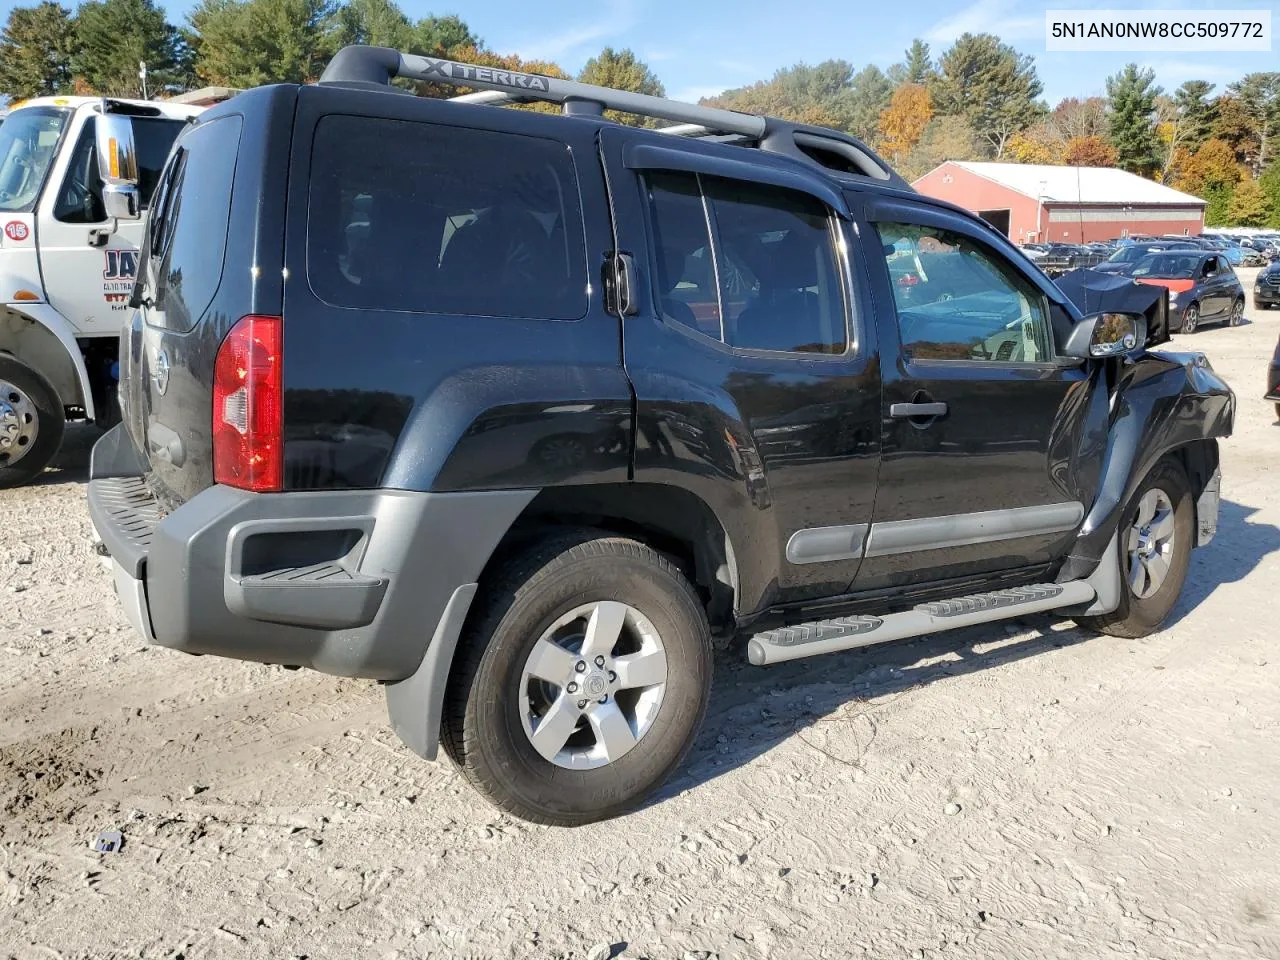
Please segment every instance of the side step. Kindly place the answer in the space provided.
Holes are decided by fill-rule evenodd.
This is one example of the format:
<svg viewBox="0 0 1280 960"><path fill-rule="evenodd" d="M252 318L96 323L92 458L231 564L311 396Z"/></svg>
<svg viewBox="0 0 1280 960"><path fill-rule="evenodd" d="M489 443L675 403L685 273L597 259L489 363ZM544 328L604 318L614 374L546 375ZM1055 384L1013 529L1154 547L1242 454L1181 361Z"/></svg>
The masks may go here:
<svg viewBox="0 0 1280 960"><path fill-rule="evenodd" d="M1095 599L1095 588L1085 580L1055 584L1035 584L922 604L910 610L883 616L851 616L784 627L754 635L748 643L748 658L753 665L767 665L963 627L1089 603Z"/></svg>

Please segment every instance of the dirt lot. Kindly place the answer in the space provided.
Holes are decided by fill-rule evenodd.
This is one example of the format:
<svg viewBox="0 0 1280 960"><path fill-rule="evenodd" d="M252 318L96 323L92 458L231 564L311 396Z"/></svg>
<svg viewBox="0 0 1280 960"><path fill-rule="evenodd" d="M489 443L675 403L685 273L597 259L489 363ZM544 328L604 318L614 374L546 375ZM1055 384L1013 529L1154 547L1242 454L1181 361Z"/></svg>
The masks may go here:
<svg viewBox="0 0 1280 960"><path fill-rule="evenodd" d="M1195 554L1185 597L1168 629L1141 643L1089 635L1043 618L762 670L721 656L710 715L692 759L656 803L624 820L574 831L531 827L494 814L447 765L419 762L396 742L376 685L148 649L125 626L105 574L93 556L83 490L90 433L77 434L59 469L37 486L0 495L0 958L415 957L1090 957L1280 958L1280 636L1271 620L1280 579L1280 496L1274 470L1280 433L1272 405L1259 399L1280 316L1249 310L1250 325L1207 329L1174 345L1204 350L1239 393L1237 435L1225 446L1223 523L1217 541ZM89 846L104 828L123 832L122 851L97 855Z"/></svg>

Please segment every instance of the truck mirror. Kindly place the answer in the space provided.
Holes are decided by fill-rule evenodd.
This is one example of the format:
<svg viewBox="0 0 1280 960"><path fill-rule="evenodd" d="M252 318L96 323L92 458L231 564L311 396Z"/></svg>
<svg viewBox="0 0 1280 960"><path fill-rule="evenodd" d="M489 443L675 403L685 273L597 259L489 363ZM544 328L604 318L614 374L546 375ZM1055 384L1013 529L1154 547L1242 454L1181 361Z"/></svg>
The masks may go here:
<svg viewBox="0 0 1280 960"><path fill-rule="evenodd" d="M1127 313L1107 312L1088 316L1073 328L1063 351L1066 356L1083 359L1121 356L1142 348L1146 341L1147 322L1142 315Z"/></svg>
<svg viewBox="0 0 1280 960"><path fill-rule="evenodd" d="M96 146L99 175L103 185L103 200L107 215L111 218L129 220L139 219L141 212L138 190L138 171L132 124L130 117L106 113L104 109L95 119Z"/></svg>

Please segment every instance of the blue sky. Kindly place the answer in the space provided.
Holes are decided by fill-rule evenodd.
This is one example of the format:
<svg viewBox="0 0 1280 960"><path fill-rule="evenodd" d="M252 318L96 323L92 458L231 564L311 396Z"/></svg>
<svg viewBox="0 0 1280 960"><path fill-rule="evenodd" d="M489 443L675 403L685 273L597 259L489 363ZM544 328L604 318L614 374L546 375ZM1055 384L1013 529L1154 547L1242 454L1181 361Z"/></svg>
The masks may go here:
<svg viewBox="0 0 1280 960"><path fill-rule="evenodd" d="M539 4L516 0L400 0L412 19L431 13L458 13L495 50L556 61L574 71L603 46L630 47L649 62L672 97L690 100L767 77L781 66L841 57L860 67L870 62L885 67L898 60L914 36L928 40L936 56L964 31L991 31L1035 58L1050 106L1065 96L1105 93L1105 77L1130 60L1155 68L1158 82L1170 91L1187 78L1203 78L1221 87L1249 71L1280 69L1280 44L1267 53L1192 54L1154 53L1047 53L1044 48L1044 11L1050 8L1271 9L1274 30L1280 30L1280 0L1202 0L1194 5L1176 0L1088 2L1084 0L916 0L912 5L852 0L562 0ZM183 0L160 1L174 22L182 20L192 4ZM13 2L0 0L0 12L6 19Z"/></svg>

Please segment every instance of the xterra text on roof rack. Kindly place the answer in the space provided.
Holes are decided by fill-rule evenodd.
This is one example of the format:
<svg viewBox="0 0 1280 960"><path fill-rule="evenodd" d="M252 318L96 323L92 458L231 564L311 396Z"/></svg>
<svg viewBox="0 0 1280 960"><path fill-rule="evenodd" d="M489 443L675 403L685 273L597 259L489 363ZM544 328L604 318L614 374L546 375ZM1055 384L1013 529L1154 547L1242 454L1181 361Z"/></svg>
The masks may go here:
<svg viewBox="0 0 1280 960"><path fill-rule="evenodd" d="M1217 440L1231 432L1235 399L1200 356L1148 352L1168 339L1165 291L1102 277L1112 288L1079 284L1085 312L978 217L913 193L869 148L842 133L551 79L489 74L467 66L356 46L340 52L318 85L256 88L210 110L181 135L159 181L132 303L139 309L122 337L123 422L94 448L89 503L129 619L153 641L183 651L294 665L384 682L393 726L412 750L432 759L439 741L486 797L524 819L573 825L616 815L643 801L683 759L703 716L711 681L713 635L743 638L751 662L762 665L1047 610L1125 637L1154 631L1174 607L1193 547L1214 536L1219 484ZM392 77L447 79L480 91L442 102L396 93ZM676 123L660 130L623 127L601 117L606 107ZM561 116L494 107L531 98L564 104Z"/></svg>

